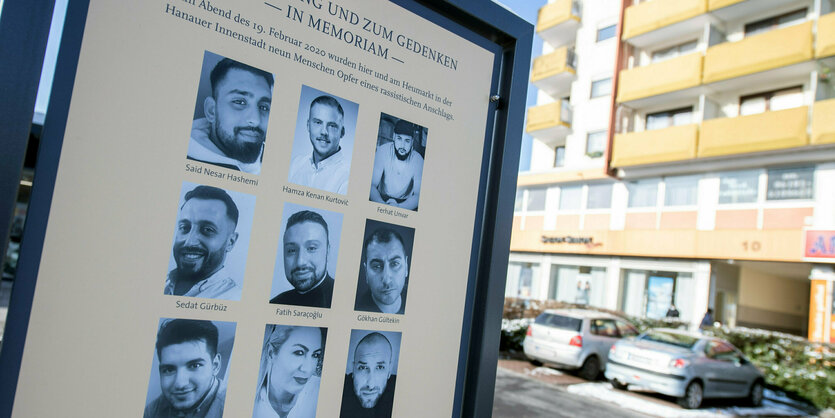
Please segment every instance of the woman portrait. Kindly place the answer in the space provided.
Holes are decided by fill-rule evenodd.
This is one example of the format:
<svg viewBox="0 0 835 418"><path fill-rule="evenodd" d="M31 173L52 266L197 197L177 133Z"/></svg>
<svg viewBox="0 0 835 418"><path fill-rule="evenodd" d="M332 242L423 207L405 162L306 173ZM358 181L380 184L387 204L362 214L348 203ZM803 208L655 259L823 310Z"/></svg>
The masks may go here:
<svg viewBox="0 0 835 418"><path fill-rule="evenodd" d="M267 324L265 332L253 418L315 418L326 335L326 328Z"/></svg>

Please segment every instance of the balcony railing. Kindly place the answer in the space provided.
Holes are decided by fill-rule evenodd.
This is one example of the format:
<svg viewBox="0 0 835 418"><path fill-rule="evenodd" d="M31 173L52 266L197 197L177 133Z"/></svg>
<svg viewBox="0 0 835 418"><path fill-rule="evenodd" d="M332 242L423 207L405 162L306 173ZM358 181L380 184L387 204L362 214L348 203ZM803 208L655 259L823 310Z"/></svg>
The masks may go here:
<svg viewBox="0 0 835 418"><path fill-rule="evenodd" d="M571 20L580 21L579 11L572 0L558 0L541 7L538 13L537 26L537 31L541 32Z"/></svg>
<svg viewBox="0 0 835 418"><path fill-rule="evenodd" d="M708 0L708 10L712 11L738 3L745 1L749 0Z"/></svg>
<svg viewBox="0 0 835 418"><path fill-rule="evenodd" d="M707 11L707 0L652 0L628 7L625 12L623 38L628 39L653 30L703 14Z"/></svg>
<svg viewBox="0 0 835 418"><path fill-rule="evenodd" d="M813 58L812 39L812 21L752 36L737 42L729 42L713 46L707 50L704 60L703 82L708 83L754 73L760 72L809 60Z"/></svg>
<svg viewBox="0 0 835 418"><path fill-rule="evenodd" d="M694 53L641 67L621 71L617 99L620 102L628 101L698 86L701 82L702 76L702 65L703 57L701 53Z"/></svg>
<svg viewBox="0 0 835 418"><path fill-rule="evenodd" d="M820 144L826 144L835 143L835 99L819 101L814 103L811 131L811 143L815 145Z"/></svg>
<svg viewBox="0 0 835 418"><path fill-rule="evenodd" d="M564 100L559 100L552 103L530 107L528 111L526 129L527 132L536 138L548 142L556 141L565 137L571 129L571 111L568 101Z"/></svg>
<svg viewBox="0 0 835 418"><path fill-rule="evenodd" d="M708 120L703 122L698 143L698 157L707 157L749 153L798 147L808 145L809 141L807 134L807 121L808 107L803 106L795 108L752 115Z"/></svg>
<svg viewBox="0 0 835 418"><path fill-rule="evenodd" d="M817 25L817 38L815 51L815 55L820 58L835 55L835 13L829 13L819 18Z"/></svg>
<svg viewBox="0 0 835 418"><path fill-rule="evenodd" d="M615 135L613 149L612 166L620 167L668 162L692 159L696 157L696 153L698 138L698 124L676 126L662 129L639 132L634 132Z"/></svg>
<svg viewBox="0 0 835 418"><path fill-rule="evenodd" d="M562 47L553 52L539 57L534 60L531 78L532 83L538 88L555 97L561 97L567 95L570 90L571 82L576 79L575 64L576 60L573 48L566 47Z"/></svg>

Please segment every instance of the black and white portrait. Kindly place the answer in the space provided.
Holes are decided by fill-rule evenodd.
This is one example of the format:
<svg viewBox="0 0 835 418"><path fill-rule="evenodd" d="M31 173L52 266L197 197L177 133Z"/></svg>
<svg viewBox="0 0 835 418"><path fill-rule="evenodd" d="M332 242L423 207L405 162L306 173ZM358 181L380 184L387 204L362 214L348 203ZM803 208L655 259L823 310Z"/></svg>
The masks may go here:
<svg viewBox="0 0 835 418"><path fill-rule="evenodd" d="M288 181L295 184L343 195L347 193L359 104L321 91L308 86L302 86L295 131Z"/></svg>
<svg viewBox="0 0 835 418"><path fill-rule="evenodd" d="M315 418L326 342L326 328L268 324L265 331L254 407L253 418Z"/></svg>
<svg viewBox="0 0 835 418"><path fill-rule="evenodd" d="M282 228L274 272L270 303L323 308L330 308L334 285L334 280L342 226L342 214L285 202L282 219Z"/></svg>
<svg viewBox="0 0 835 418"><path fill-rule="evenodd" d="M373 170L370 194L371 201L409 210L417 211L419 202L422 175L428 131L426 128L406 120L382 113L380 120Z"/></svg>
<svg viewBox="0 0 835 418"><path fill-rule="evenodd" d="M362 311L395 314L403 314L405 310L414 235L414 229L398 225L390 224L369 219L366 223L362 252L362 256L355 303L355 311Z"/></svg>
<svg viewBox="0 0 835 418"><path fill-rule="evenodd" d="M165 418L177 416L191 417L220 418L223 413L229 370L229 361L233 346L236 323L190 319L180 319L162 318L159 324L144 414L144 418Z"/></svg>
<svg viewBox="0 0 835 418"><path fill-rule="evenodd" d="M340 417L346 418L361 417L391 417L393 404L401 339L401 333L385 331L352 330L351 334L346 372L344 383Z"/></svg>
<svg viewBox="0 0 835 418"><path fill-rule="evenodd" d="M189 144L187 158L193 160L256 175L260 173L272 98L274 79L272 74L243 63L205 51Z"/></svg>
<svg viewBox="0 0 835 418"><path fill-rule="evenodd" d="M168 274L165 281L164 294L169 295L231 300L240 300L255 202L255 196L214 187L184 182L180 195L172 249L169 261Z"/></svg>

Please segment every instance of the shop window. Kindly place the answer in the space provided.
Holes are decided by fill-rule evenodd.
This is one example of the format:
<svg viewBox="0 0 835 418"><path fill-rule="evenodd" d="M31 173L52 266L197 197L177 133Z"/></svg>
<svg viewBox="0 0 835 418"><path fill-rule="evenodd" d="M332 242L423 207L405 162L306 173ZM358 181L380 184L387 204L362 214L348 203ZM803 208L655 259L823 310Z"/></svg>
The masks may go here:
<svg viewBox="0 0 835 418"><path fill-rule="evenodd" d="M616 25L611 25L603 27L597 29L597 43L614 37L616 33Z"/></svg>
<svg viewBox="0 0 835 418"><path fill-rule="evenodd" d="M548 296L552 300L594 306L603 307L605 302L605 291L604 287L606 272L605 268L582 266L552 265Z"/></svg>
<svg viewBox="0 0 835 418"><path fill-rule="evenodd" d="M651 57L651 62L654 63L663 61L691 53L696 51L698 44L696 40L691 41L680 44L652 52Z"/></svg>
<svg viewBox="0 0 835 418"><path fill-rule="evenodd" d="M784 27L804 21L807 14L807 8L803 8L797 10L760 20L745 24L744 29L745 35L746 37L766 32Z"/></svg>
<svg viewBox="0 0 835 418"><path fill-rule="evenodd" d="M572 186L570 187L562 187L560 193L560 198L559 209L562 211L578 211L581 207L582 186Z"/></svg>
<svg viewBox="0 0 835 418"><path fill-rule="evenodd" d="M591 93L590 97L593 98L601 97L610 95L612 91L612 78L605 78L591 82Z"/></svg>
<svg viewBox="0 0 835 418"><path fill-rule="evenodd" d="M695 291L695 283L690 273L658 272L639 270L627 270L620 287L619 298L619 309L631 316L644 317L659 319L665 317L668 309L674 304L680 313L680 320L687 322L691 319L693 307L693 295Z"/></svg>
<svg viewBox="0 0 835 418"><path fill-rule="evenodd" d="M508 265L508 272L505 297L522 297L527 298L532 296L533 282L534 278L538 276L539 270L539 265L530 263L510 262Z"/></svg>
<svg viewBox="0 0 835 418"><path fill-rule="evenodd" d="M666 111L651 113L646 115L646 130L652 130L668 128L667 127L684 125L692 123L692 107L685 107Z"/></svg>
<svg viewBox="0 0 835 418"><path fill-rule="evenodd" d="M756 170L749 170L747 171L741 171L722 173L720 177L719 204L755 203L758 199L759 172Z"/></svg>
<svg viewBox="0 0 835 418"><path fill-rule="evenodd" d="M699 176L679 176L675 177L669 177L665 179L665 206L696 206L698 198L698 190Z"/></svg>
<svg viewBox="0 0 835 418"><path fill-rule="evenodd" d="M586 155L592 158L598 158L602 156L604 152L605 148L606 140L606 131L601 131L591 132L587 134Z"/></svg>
<svg viewBox="0 0 835 418"><path fill-rule="evenodd" d="M658 180L644 180L642 181L628 182L626 184L628 192L628 207L631 208L654 207L657 203L657 198Z"/></svg>
<svg viewBox="0 0 835 418"><path fill-rule="evenodd" d="M744 96L740 98L740 114L741 116L786 109L803 106L803 93L801 85L789 88L771 91Z"/></svg>
<svg viewBox="0 0 835 418"><path fill-rule="evenodd" d="M814 195L814 167L797 167L791 168L768 169L767 173L768 181L766 199L770 201L775 200L786 200L813 199Z"/></svg>
<svg viewBox="0 0 835 418"><path fill-rule="evenodd" d="M543 188L539 188L535 189L528 189L526 212L537 211L541 211L545 210L545 205L546 195L547 189Z"/></svg>
<svg viewBox="0 0 835 418"><path fill-rule="evenodd" d="M613 188L612 184L594 184L588 186L587 209L607 209L611 208L612 192Z"/></svg>
<svg viewBox="0 0 835 418"><path fill-rule="evenodd" d="M563 167L565 164L565 146L556 146L555 149L554 167Z"/></svg>

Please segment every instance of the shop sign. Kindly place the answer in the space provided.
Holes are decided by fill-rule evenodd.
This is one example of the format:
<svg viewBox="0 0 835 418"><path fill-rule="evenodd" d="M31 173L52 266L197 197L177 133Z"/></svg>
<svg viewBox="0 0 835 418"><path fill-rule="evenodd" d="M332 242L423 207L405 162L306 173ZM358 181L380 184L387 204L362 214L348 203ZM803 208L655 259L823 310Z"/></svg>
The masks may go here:
<svg viewBox="0 0 835 418"><path fill-rule="evenodd" d="M807 230L806 233L804 256L808 258L830 258L835 259L835 231Z"/></svg>

